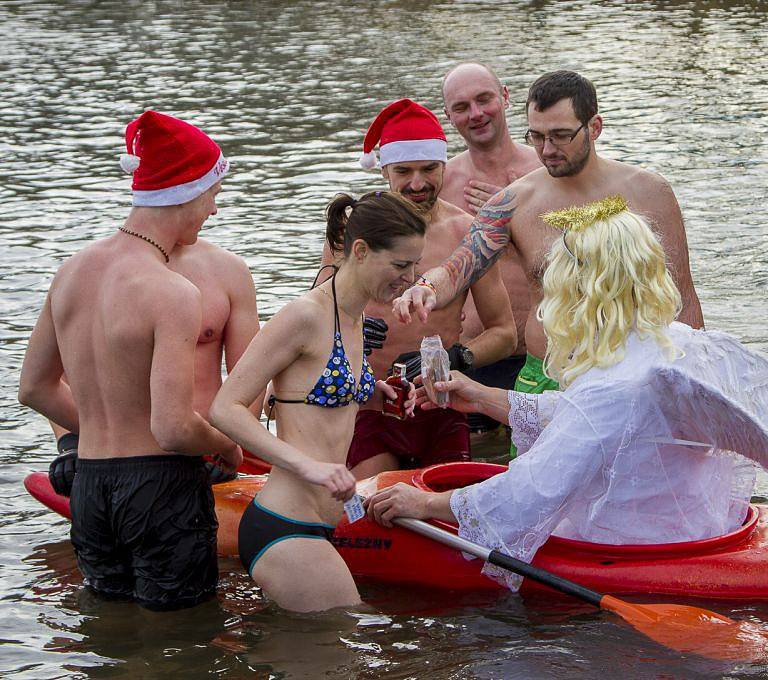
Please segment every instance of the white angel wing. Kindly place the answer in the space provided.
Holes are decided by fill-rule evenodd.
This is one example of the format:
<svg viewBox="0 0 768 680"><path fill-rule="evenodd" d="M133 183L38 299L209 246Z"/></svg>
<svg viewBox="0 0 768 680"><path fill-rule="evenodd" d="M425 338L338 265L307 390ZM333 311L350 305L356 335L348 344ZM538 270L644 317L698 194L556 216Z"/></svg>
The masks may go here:
<svg viewBox="0 0 768 680"><path fill-rule="evenodd" d="M758 354L751 352L727 335L706 333L712 343L703 353L698 351L703 346L686 348L686 358L652 369L651 380L660 401L660 405L674 437L691 442L701 442L717 448L736 452L768 468L768 360Z"/></svg>

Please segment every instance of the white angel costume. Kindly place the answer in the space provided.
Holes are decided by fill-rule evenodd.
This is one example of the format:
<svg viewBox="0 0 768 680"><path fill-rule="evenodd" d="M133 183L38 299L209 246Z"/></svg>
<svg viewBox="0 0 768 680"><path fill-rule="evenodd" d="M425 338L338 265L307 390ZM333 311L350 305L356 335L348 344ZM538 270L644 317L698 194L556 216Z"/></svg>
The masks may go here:
<svg viewBox="0 0 768 680"><path fill-rule="evenodd" d="M671 361L652 337L629 336L624 359L607 369L593 368L575 379L564 391L534 395L509 391L511 434L520 454L504 473L453 493L450 506L459 522L460 536L528 562L550 534L585 541L614 544L644 544L689 541L722 535L738 527L745 517L755 481L754 461L768 466L768 359L750 351L724 333L695 330L676 322L666 332L682 356ZM515 589L521 578L486 564L486 573Z"/></svg>

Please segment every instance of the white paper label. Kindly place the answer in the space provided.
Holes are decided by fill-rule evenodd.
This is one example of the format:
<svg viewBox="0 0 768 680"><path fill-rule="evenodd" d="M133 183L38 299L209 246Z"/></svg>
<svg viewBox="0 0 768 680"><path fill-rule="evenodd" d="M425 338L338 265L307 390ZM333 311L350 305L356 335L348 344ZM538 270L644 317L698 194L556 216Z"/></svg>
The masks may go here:
<svg viewBox="0 0 768 680"><path fill-rule="evenodd" d="M362 519L365 515L365 511L361 497L357 493L354 497L344 503L343 507L350 524Z"/></svg>

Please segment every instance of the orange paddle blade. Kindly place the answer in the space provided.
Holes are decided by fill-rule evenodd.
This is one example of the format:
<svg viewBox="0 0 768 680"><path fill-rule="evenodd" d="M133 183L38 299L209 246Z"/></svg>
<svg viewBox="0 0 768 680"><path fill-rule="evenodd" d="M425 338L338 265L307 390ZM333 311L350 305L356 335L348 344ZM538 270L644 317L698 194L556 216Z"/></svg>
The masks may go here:
<svg viewBox="0 0 768 680"><path fill-rule="evenodd" d="M606 595L600 601L601 608L615 613L635 628L660 644L681 652L692 653L713 659L746 662L759 662L768 660L768 630L757 624L745 621L737 621L708 610L691 606L668 604L634 604Z"/></svg>

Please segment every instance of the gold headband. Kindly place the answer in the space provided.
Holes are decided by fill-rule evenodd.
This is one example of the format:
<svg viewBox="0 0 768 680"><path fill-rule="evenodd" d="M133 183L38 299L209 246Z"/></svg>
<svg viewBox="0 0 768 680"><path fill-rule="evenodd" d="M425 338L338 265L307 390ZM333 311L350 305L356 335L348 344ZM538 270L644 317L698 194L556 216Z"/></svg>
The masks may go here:
<svg viewBox="0 0 768 680"><path fill-rule="evenodd" d="M626 201L621 195L613 195L598 201L579 206L573 206L562 210L545 213L540 216L543 221L551 226L565 231L580 232L597 222L601 221L629 209Z"/></svg>

